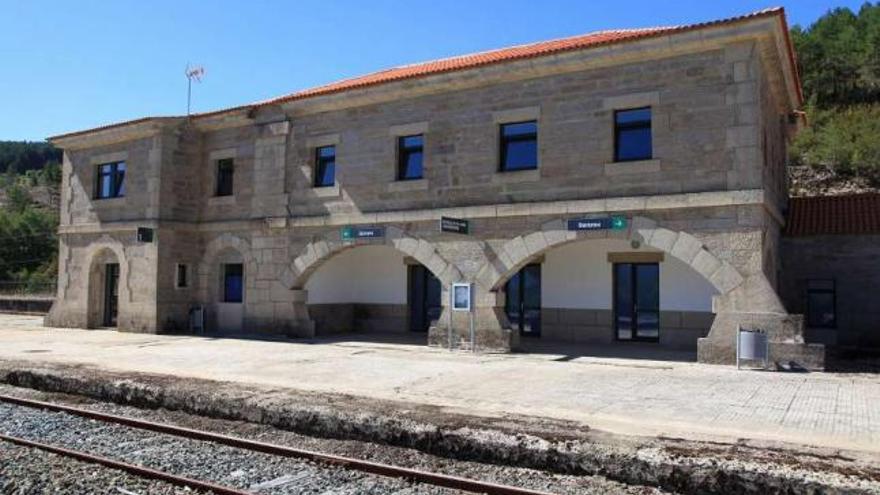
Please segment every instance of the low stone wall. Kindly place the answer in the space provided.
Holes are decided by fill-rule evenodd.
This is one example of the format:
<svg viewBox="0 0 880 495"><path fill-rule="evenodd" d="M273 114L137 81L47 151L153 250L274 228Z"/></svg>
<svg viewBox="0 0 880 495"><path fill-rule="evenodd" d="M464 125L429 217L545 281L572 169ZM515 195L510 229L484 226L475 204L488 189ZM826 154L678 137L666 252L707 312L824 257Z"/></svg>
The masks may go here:
<svg viewBox="0 0 880 495"><path fill-rule="evenodd" d="M0 296L0 313L27 314L37 314L44 315L48 313L52 306L55 298L45 298L21 296Z"/></svg>
<svg viewBox="0 0 880 495"><path fill-rule="evenodd" d="M309 305L309 315L315 323L316 335L331 335L350 332L385 332L402 333L407 331L408 320L407 305L382 304L340 303L336 304L317 304Z"/></svg>
<svg viewBox="0 0 880 495"><path fill-rule="evenodd" d="M613 344L615 340L612 311L600 309L542 308L542 339L583 344ZM698 339L706 336L711 327L714 315L707 312L679 311L662 311L660 317L660 346L678 350L696 350Z"/></svg>

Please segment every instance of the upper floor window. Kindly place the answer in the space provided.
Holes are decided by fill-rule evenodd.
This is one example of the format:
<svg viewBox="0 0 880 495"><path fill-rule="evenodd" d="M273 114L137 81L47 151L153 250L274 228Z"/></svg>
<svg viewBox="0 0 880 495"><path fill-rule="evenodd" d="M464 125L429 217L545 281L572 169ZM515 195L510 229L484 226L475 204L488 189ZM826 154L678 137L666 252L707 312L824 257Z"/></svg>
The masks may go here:
<svg viewBox="0 0 880 495"><path fill-rule="evenodd" d="M620 110L615 112L615 161L620 162L652 159L651 112L650 106L636 109Z"/></svg>
<svg viewBox="0 0 880 495"><path fill-rule="evenodd" d="M335 146L331 145L316 148L315 156L314 179L314 187L329 187L335 185Z"/></svg>
<svg viewBox="0 0 880 495"><path fill-rule="evenodd" d="M188 273L188 265L184 264L176 264L176 280L175 287L180 288L186 288L189 286Z"/></svg>
<svg viewBox="0 0 880 495"><path fill-rule="evenodd" d="M414 180L423 178L423 135L420 135L398 137L398 180Z"/></svg>
<svg viewBox="0 0 880 495"><path fill-rule="evenodd" d="M532 121L502 124L500 128L500 171L510 171L536 169L538 165L537 146L537 121Z"/></svg>
<svg viewBox="0 0 880 495"><path fill-rule="evenodd" d="M817 328L834 328L836 325L836 297L835 284L834 280L807 280L807 326Z"/></svg>
<svg viewBox="0 0 880 495"><path fill-rule="evenodd" d="M95 198L99 199L116 198L125 196L125 185L124 181L125 177L126 166L125 162L110 163L98 165L97 172L97 181Z"/></svg>
<svg viewBox="0 0 880 495"><path fill-rule="evenodd" d="M235 161L231 158L217 160L216 187L216 196L229 196L233 194L234 162Z"/></svg>

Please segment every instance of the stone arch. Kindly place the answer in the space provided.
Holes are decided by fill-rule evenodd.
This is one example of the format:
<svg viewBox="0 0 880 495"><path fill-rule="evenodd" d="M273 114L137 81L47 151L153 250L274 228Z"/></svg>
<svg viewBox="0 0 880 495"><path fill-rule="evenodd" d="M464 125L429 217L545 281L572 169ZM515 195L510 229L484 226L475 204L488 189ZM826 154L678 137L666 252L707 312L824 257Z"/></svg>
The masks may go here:
<svg viewBox="0 0 880 495"><path fill-rule="evenodd" d="M433 244L428 241L408 235L401 228L393 227L385 227L385 236L382 238L343 242L338 231L309 243L284 271L280 278L281 284L288 289L302 290L311 275L326 262L338 253L364 245L385 245L393 248L418 261L434 274L446 288L452 282L461 280L462 276L459 270L438 253Z"/></svg>
<svg viewBox="0 0 880 495"><path fill-rule="evenodd" d="M117 319L120 323L128 310L127 304L131 302L130 273L129 261L125 255L124 247L121 242L105 235L89 245L86 256L87 262L84 275L86 306L86 326L90 328L103 326L104 265L108 263L115 263L119 264L118 306L118 314Z"/></svg>
<svg viewBox="0 0 880 495"><path fill-rule="evenodd" d="M198 270L198 276L199 290L206 302L213 302L211 298L212 291L210 281L216 269L215 265L218 258L224 252L231 250L239 254L245 267L245 289L249 288L254 282L257 266L248 241L232 234L225 233L209 242L201 259Z"/></svg>
<svg viewBox="0 0 880 495"><path fill-rule="evenodd" d="M573 242L589 239L614 238L637 241L646 246L650 246L682 261L707 279L723 297L742 285L745 280L741 273L729 263L718 258L695 237L685 232L678 232L659 227L655 221L644 217L634 217L625 230L573 231L567 230L565 220L559 219L544 223L540 230L514 238L503 245L495 258L487 262L478 273L476 281L481 288L488 291L498 291L508 279L529 262L552 248Z"/></svg>
<svg viewBox="0 0 880 495"><path fill-rule="evenodd" d="M97 241L90 244L85 258L89 260L87 267L90 272L95 265L96 261L99 261L99 255L108 251L112 252L120 266L120 301L130 302L132 292L130 286L130 279L129 275L130 271L129 261L125 255L125 250L123 244L119 241L104 235Z"/></svg>

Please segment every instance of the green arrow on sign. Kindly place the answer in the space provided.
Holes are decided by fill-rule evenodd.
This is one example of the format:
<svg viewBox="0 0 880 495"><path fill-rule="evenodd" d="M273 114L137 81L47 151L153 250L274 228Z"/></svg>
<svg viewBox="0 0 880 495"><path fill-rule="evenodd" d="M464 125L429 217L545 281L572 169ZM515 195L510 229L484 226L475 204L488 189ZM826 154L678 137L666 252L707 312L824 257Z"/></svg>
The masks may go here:
<svg viewBox="0 0 880 495"><path fill-rule="evenodd" d="M351 227L346 227L342 229L342 239L345 240L350 240L354 239L354 229Z"/></svg>
<svg viewBox="0 0 880 495"><path fill-rule="evenodd" d="M626 218L622 217L612 217L611 222L611 228L614 230L621 230L626 228L627 224Z"/></svg>

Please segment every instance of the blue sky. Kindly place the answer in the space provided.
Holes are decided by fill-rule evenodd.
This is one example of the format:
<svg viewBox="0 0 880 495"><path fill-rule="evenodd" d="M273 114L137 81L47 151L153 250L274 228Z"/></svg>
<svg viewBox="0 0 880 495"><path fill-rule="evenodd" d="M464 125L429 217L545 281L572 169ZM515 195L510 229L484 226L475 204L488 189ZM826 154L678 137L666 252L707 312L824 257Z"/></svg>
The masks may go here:
<svg viewBox="0 0 880 495"><path fill-rule="evenodd" d="M666 1L631 0L624 2L576 0L406 0L316 1L132 0L74 1L0 0L0 139L41 140L47 136L150 115L168 115L186 113L186 80L183 74L188 61L206 67L206 79L194 88L193 111L204 111L243 104L391 66L589 32L601 29L691 23L748 13L774 4L753 0L725 1L690 0ZM807 25L831 8L843 5L857 10L862 0L792 0L784 2L791 24Z"/></svg>

